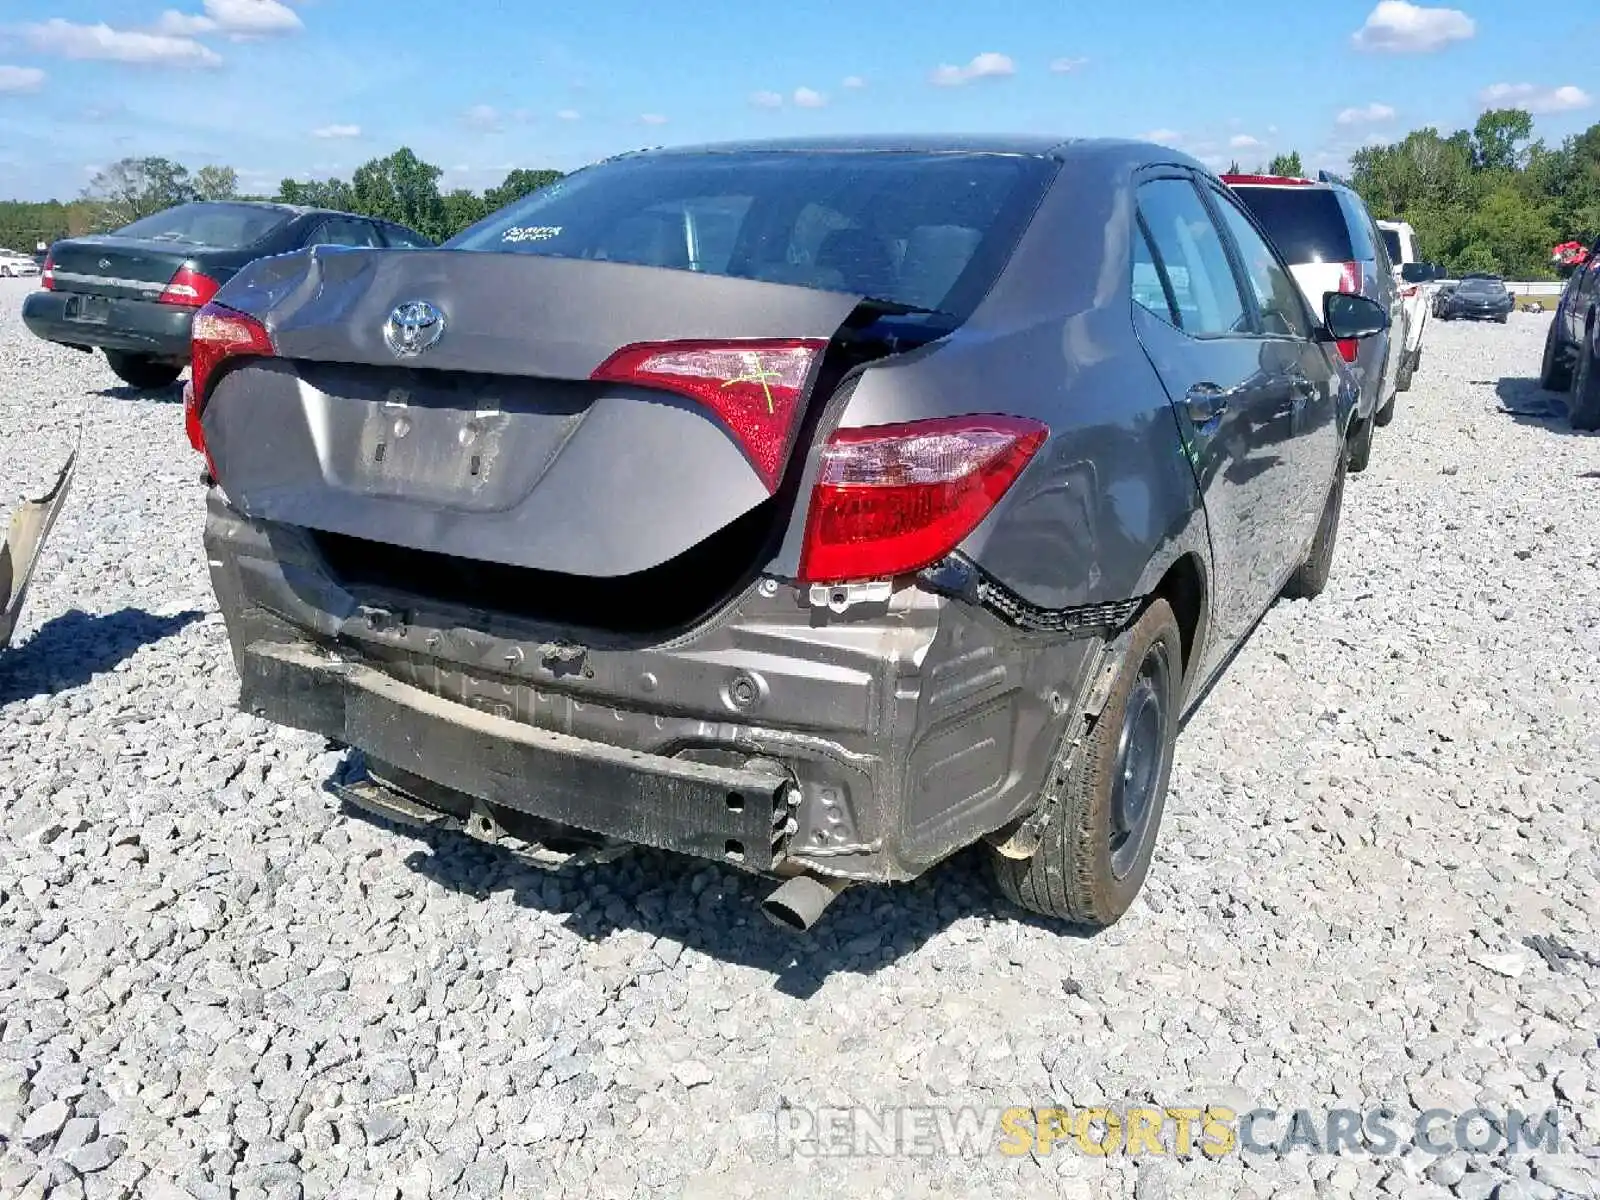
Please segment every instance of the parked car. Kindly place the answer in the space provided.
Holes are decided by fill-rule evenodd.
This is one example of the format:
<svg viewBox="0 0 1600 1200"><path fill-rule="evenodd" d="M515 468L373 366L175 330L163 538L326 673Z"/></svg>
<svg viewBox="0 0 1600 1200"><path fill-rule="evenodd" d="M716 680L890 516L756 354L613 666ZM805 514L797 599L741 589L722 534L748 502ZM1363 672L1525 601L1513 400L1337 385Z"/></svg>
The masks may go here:
<svg viewBox="0 0 1600 1200"><path fill-rule="evenodd" d="M1541 387L1569 393L1569 416L1573 428L1581 430L1600 430L1600 241L1568 279L1555 309L1547 335L1540 375Z"/></svg>
<svg viewBox="0 0 1600 1200"><path fill-rule="evenodd" d="M1314 314L1257 223L1213 174L1185 155L1141 142L925 138L754 143L621 155L511 204L433 251L315 249L259 261L237 274L197 316L186 419L208 483L206 547L247 711L357 748L344 794L389 816L536 841L553 830L683 851L783 880L763 907L779 923L806 928L845 884L910 880L968 844L986 840L1001 889L1022 906L1095 926L1113 922L1135 898L1151 862L1177 730L1277 595L1316 596L1329 578L1358 386L1334 346L1384 333L1388 312L1363 296L1332 294Z"/></svg>
<svg viewBox="0 0 1600 1200"><path fill-rule="evenodd" d="M1408 222L1378 220L1376 225L1394 269L1396 284L1401 302L1405 309L1404 326L1406 330L1404 353L1397 377L1397 390L1408 391L1421 362L1423 338L1430 313L1434 281L1441 277L1443 271L1434 264L1421 261L1417 256L1415 232Z"/></svg>
<svg viewBox="0 0 1600 1200"><path fill-rule="evenodd" d="M317 244L375 247L430 245L422 235L390 222L338 212L271 203L230 201L188 203L171 208L109 233L62 240L53 244L42 271L43 289L24 301L23 318L29 329L42 339L86 351L102 349L114 374L136 389L156 389L171 386L188 363L192 317L240 268L257 259Z"/></svg>
<svg viewBox="0 0 1600 1200"><path fill-rule="evenodd" d="M9 249L0 248L0 278L35 276L40 273L40 268L30 256Z"/></svg>
<svg viewBox="0 0 1600 1200"><path fill-rule="evenodd" d="M1467 319L1474 320L1493 320L1505 324L1514 307L1514 300L1499 277L1473 274L1464 276L1441 302L1438 315L1443 320Z"/></svg>
<svg viewBox="0 0 1600 1200"><path fill-rule="evenodd" d="M1361 388L1360 421L1350 441L1350 471L1359 472L1368 466L1375 427L1388 424L1393 418L1406 342L1406 314L1384 243L1363 201L1353 189L1328 175L1317 180L1267 175L1224 175L1223 179L1252 211L1288 263L1314 312L1319 311L1326 293L1360 294L1377 303L1389 315L1389 328L1366 341L1346 340L1337 349L1359 379Z"/></svg>

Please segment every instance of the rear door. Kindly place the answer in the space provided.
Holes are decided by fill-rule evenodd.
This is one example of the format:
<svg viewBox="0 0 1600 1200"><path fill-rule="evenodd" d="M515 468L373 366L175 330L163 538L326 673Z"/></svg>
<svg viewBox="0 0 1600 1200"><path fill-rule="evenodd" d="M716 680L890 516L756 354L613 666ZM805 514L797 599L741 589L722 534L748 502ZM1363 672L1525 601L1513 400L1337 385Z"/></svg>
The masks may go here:
<svg viewBox="0 0 1600 1200"><path fill-rule="evenodd" d="M1137 194L1140 227L1134 254L1134 319L1144 347L1171 400L1207 512L1215 570L1214 629L1202 675L1246 633L1275 593L1285 544L1296 534L1284 527L1281 467L1291 441L1293 411L1288 364L1277 341L1259 336L1256 309L1236 273L1229 246L1192 179L1185 173L1143 180Z"/></svg>
<svg viewBox="0 0 1600 1200"><path fill-rule="evenodd" d="M1203 187L1233 244L1255 308L1257 336L1262 339L1264 368L1282 375L1282 392L1288 404L1287 421L1276 411L1273 418L1286 435L1278 450L1282 460L1272 471L1277 481L1270 494L1280 506L1286 534L1281 572L1292 570L1316 530L1340 452L1342 439L1338 423L1339 378L1324 346L1314 339L1320 320L1311 314L1285 265L1235 197L1209 183Z"/></svg>

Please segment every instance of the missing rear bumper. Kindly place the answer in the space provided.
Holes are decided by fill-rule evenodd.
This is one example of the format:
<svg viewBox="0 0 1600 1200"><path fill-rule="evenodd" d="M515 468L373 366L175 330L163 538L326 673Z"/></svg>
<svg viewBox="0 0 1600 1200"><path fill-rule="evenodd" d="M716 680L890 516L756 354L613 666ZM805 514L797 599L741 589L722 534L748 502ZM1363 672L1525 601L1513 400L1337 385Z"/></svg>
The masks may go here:
<svg viewBox="0 0 1600 1200"><path fill-rule="evenodd" d="M314 646L258 642L245 649L241 672L241 707L270 721L326 736L467 797L602 836L718 860L759 872L771 871L779 859L777 848L790 822L793 782L775 766L726 767L629 750L534 727L446 700ZM347 797L366 808L391 799L393 791L359 787ZM389 803L393 816L427 820L429 805Z"/></svg>

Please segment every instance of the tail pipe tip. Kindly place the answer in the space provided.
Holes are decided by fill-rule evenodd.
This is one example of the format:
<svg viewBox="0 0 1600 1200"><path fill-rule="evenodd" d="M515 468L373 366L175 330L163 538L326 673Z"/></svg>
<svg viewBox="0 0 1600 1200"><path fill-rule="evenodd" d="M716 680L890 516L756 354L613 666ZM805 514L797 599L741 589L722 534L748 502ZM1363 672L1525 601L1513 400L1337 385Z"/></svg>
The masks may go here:
<svg viewBox="0 0 1600 1200"><path fill-rule="evenodd" d="M805 874L787 879L762 902L761 908L764 915L777 926L797 932L803 932L812 928L827 908L853 881L846 879Z"/></svg>

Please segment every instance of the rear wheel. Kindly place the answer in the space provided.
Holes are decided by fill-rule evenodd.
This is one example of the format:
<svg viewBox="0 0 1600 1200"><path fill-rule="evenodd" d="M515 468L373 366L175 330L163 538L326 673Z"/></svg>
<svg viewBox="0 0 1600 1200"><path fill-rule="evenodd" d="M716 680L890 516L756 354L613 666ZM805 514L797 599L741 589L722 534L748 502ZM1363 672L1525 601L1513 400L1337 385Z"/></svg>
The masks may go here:
<svg viewBox="0 0 1600 1200"><path fill-rule="evenodd" d="M1574 430L1588 431L1600 429L1600 368L1594 346L1594 334L1592 330L1586 334L1573 375L1570 397L1570 422Z"/></svg>
<svg viewBox="0 0 1600 1200"><path fill-rule="evenodd" d="M1359 473L1365 470L1369 465L1375 429L1374 424L1377 414L1372 418L1358 420L1348 439L1347 448L1347 465L1349 473Z"/></svg>
<svg viewBox="0 0 1600 1200"><path fill-rule="evenodd" d="M1316 532L1306 558L1289 578L1282 589L1282 595L1291 599L1311 599L1321 594L1329 580L1342 509L1342 501L1346 471L1345 463L1340 461Z"/></svg>
<svg viewBox="0 0 1600 1200"><path fill-rule="evenodd" d="M1043 795L1054 798L1055 812L1034 855L1022 861L990 851L993 873L1001 893L1025 909L1087 926L1106 927L1120 918L1133 903L1147 875L1165 802L1177 728L1183 671L1180 629L1168 602L1157 598L1145 611L1133 628L1111 692L1074 765L1063 767L1068 746L1059 745Z"/></svg>
<svg viewBox="0 0 1600 1200"><path fill-rule="evenodd" d="M112 372L130 386L140 390L156 390L168 387L177 380L183 369L181 365L155 359L149 356L107 350L105 355Z"/></svg>
<svg viewBox="0 0 1600 1200"><path fill-rule="evenodd" d="M1539 383L1543 389L1557 392L1568 391L1572 385L1572 365L1566 361L1557 333L1557 319L1552 319L1545 342Z"/></svg>

